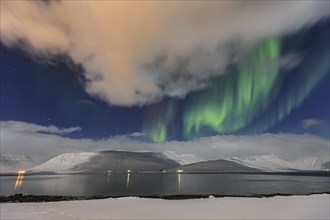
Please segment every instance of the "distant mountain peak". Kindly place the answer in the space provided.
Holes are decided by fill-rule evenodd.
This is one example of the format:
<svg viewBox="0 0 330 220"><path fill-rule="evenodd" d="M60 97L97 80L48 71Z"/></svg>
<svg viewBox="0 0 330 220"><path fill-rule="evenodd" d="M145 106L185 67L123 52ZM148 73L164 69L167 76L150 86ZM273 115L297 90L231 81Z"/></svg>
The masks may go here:
<svg viewBox="0 0 330 220"><path fill-rule="evenodd" d="M328 156L324 157L308 157L293 161L287 161L279 158L272 154L267 155L262 155L252 156L244 158L239 158L235 157L229 158L226 160L234 161L250 167L260 169L266 171L284 171L307 170L325 170L330 160Z"/></svg>
<svg viewBox="0 0 330 220"><path fill-rule="evenodd" d="M158 171L156 170L171 168L179 165L180 164L161 153L153 152L138 152L120 151L108 150L110 151L93 152L67 153L59 155L31 169L32 172L47 172L66 173L97 172L107 172L108 170L121 172L129 170L138 171Z"/></svg>
<svg viewBox="0 0 330 220"><path fill-rule="evenodd" d="M10 172L15 172L22 169L28 169L36 165L36 162L30 157L26 155L20 154L1 154L0 157L0 171L1 173Z"/></svg>

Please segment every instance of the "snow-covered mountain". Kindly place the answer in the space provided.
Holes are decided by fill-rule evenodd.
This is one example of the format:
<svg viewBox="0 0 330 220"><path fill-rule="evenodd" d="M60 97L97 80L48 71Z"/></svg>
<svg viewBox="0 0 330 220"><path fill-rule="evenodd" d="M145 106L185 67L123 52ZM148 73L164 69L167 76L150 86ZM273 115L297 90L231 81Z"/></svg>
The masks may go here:
<svg viewBox="0 0 330 220"><path fill-rule="evenodd" d="M329 156L325 156L323 157L309 157L292 161L291 162L294 166L300 169L305 170L325 170L330 168L329 166L330 164L330 158Z"/></svg>
<svg viewBox="0 0 330 220"><path fill-rule="evenodd" d="M153 171L175 167L180 165L179 163L169 158L162 153L144 152L109 151L103 151L101 152L92 152L72 153L68 153L62 154L49 160L44 163L32 168L31 171L34 172L46 172L67 173L71 173L106 172L109 170L117 172L123 172L128 170L137 171Z"/></svg>
<svg viewBox="0 0 330 220"><path fill-rule="evenodd" d="M36 162L30 157L26 155L14 154L1 154L0 157L0 173L15 172L19 170L25 170L30 168L36 165Z"/></svg>
<svg viewBox="0 0 330 220"><path fill-rule="evenodd" d="M226 159L227 160L239 163L248 167L260 169L266 171L274 171L272 172L279 171L277 172L283 171L287 171L318 170L326 170L330 160L329 157L313 157L303 158L298 160L292 161L286 161L279 158L273 155L259 155L261 156L256 156L245 158L235 158L237 157Z"/></svg>
<svg viewBox="0 0 330 220"><path fill-rule="evenodd" d="M161 153L165 154L168 158L169 158L174 160L181 164L181 165L185 165L193 163L195 163L203 161L204 160L198 157L193 154L177 154L173 151L166 151Z"/></svg>
<svg viewBox="0 0 330 220"><path fill-rule="evenodd" d="M255 168L260 169L266 171L285 171L292 170L296 169L292 166L292 164L273 155L259 155L261 156L256 156L244 158L245 159L235 158L229 158L228 160L236 162L246 166Z"/></svg>
<svg viewBox="0 0 330 220"><path fill-rule="evenodd" d="M100 152L64 153L36 166L35 162L29 157L25 155L17 155L9 154L1 155L0 162L0 173L15 172L21 169L25 170L29 170L33 172L50 172L61 173L106 172L109 170L116 172L124 172L128 170L137 171L150 171L165 170L174 171L177 169L182 169L186 172L255 172L262 171L273 172L311 170L329 170L330 162L329 156L321 157L308 157L293 161L285 161L273 155L263 155L244 158L231 158L187 164L183 166L171 155L167 155L162 153L144 152L108 151Z"/></svg>
<svg viewBox="0 0 330 220"><path fill-rule="evenodd" d="M80 153L65 153L57 156L39 165L32 168L31 171L36 172L51 172L62 173L66 173L83 163L84 163L88 162L91 158L98 155L98 153L92 152L82 152Z"/></svg>
<svg viewBox="0 0 330 220"><path fill-rule="evenodd" d="M171 172L176 172L176 170L182 170L186 173L192 173L213 172L262 172L259 169L251 167L232 161L221 159L219 160L213 160L194 163L180 166L175 168L169 169L166 171Z"/></svg>

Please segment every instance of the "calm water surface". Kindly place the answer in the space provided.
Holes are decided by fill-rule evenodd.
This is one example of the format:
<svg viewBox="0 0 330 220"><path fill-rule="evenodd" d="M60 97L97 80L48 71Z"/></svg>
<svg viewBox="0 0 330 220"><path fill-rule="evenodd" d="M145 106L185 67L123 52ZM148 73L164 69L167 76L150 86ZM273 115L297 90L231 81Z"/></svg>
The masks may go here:
<svg viewBox="0 0 330 220"><path fill-rule="evenodd" d="M276 193L295 194L330 192L330 180L329 176L310 176L276 175L244 174L140 174L132 173L128 174L82 174L60 175L36 175L14 176L0 176L0 195L9 195L19 193L25 194L46 195L85 196L133 196L166 195L180 194L233 195L272 194Z"/></svg>

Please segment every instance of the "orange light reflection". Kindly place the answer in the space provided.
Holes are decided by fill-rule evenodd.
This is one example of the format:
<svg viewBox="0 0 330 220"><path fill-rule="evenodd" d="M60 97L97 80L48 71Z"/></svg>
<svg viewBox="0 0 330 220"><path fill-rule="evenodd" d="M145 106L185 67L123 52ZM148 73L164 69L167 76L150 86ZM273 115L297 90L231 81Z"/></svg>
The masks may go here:
<svg viewBox="0 0 330 220"><path fill-rule="evenodd" d="M17 189L21 187L23 183L24 175L25 172L20 172L19 170L15 185L14 189L16 190Z"/></svg>

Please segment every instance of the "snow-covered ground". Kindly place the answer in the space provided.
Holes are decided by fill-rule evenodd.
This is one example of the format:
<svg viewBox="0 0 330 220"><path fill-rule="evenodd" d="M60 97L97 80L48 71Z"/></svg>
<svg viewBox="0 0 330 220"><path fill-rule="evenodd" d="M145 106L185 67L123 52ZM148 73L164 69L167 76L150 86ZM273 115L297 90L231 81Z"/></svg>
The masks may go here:
<svg viewBox="0 0 330 220"><path fill-rule="evenodd" d="M321 195L299 196L278 196L270 198L210 198L206 199L174 200L150 199L130 197L126 198L76 201L71 201L40 203L16 203L0 204L1 208L1 219L13 219L17 220L22 219L117 219L330 219L329 206L330 194L319 194Z"/></svg>

